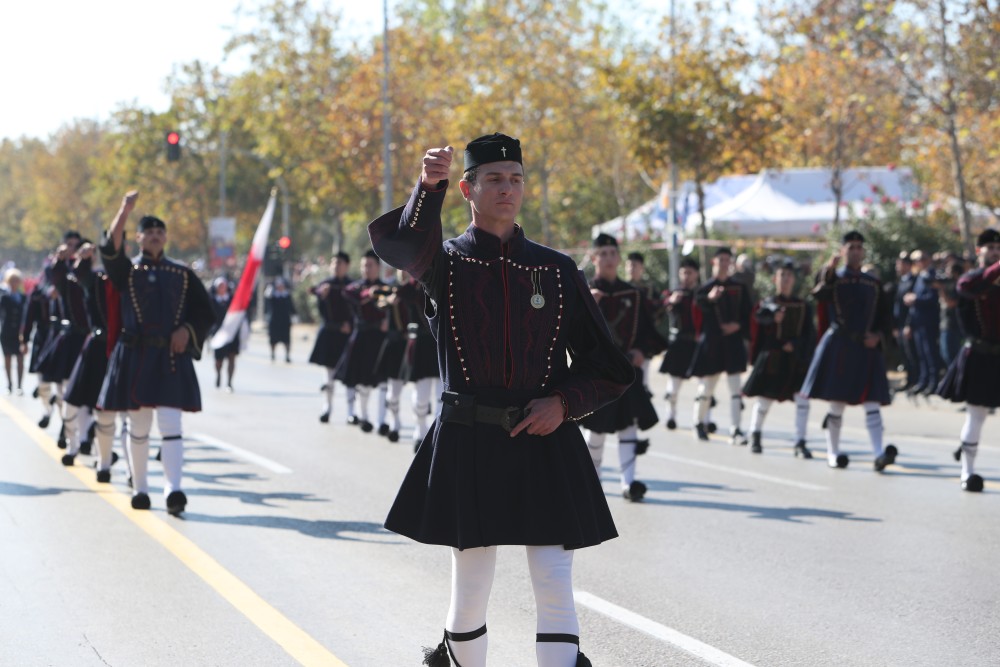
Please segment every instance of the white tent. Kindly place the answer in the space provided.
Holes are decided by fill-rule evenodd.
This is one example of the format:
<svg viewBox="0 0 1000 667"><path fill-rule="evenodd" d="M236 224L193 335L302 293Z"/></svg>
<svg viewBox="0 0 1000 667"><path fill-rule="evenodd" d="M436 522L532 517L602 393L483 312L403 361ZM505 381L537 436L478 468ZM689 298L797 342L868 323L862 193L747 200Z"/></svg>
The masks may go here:
<svg viewBox="0 0 1000 667"><path fill-rule="evenodd" d="M649 200L627 214L594 226L591 231L594 238L601 232L629 240L640 239L665 238L668 218L669 192L669 184L664 184L658 197ZM751 186L757 180L758 174L750 175L729 175L703 187L707 208L730 200ZM689 181L681 184L678 209L678 224L682 224L686 216L692 211L697 211L697 200L694 183Z"/></svg>
<svg viewBox="0 0 1000 667"><path fill-rule="evenodd" d="M834 218L836 204L831 187L832 169L791 169L787 170L765 170L759 173L751 184L734 197L706 208L705 217L708 228L732 235L760 237L764 236L801 238L823 236ZM842 175L843 188L840 220L845 222L852 206L859 215L866 209L879 211L884 197L906 207L920 193L909 168L875 167L860 167L843 170ZM685 229L688 235L696 234L702 216L696 212L686 218Z"/></svg>
<svg viewBox="0 0 1000 667"><path fill-rule="evenodd" d="M704 187L707 227L732 235L754 237L808 238L823 237L834 218L835 202L831 188L832 170L823 168L765 170L757 174L726 176ZM892 199L905 207L920 194L910 168L860 167L842 171L843 189L840 220L847 221L851 208L862 215L866 210L881 211L882 196ZM665 191L627 214L593 227L592 236L602 232L630 240L664 238L666 231L668 197ZM678 205L678 222L690 237L697 236L701 216L697 213L698 203L692 182L682 184Z"/></svg>

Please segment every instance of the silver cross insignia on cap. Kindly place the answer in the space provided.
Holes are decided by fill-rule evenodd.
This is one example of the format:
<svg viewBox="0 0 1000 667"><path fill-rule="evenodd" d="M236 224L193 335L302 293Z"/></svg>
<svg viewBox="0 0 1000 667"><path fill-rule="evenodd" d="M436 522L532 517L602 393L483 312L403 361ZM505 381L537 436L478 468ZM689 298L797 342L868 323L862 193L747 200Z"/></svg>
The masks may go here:
<svg viewBox="0 0 1000 667"><path fill-rule="evenodd" d="M506 147L502 147L501 150L503 156L506 157Z"/></svg>

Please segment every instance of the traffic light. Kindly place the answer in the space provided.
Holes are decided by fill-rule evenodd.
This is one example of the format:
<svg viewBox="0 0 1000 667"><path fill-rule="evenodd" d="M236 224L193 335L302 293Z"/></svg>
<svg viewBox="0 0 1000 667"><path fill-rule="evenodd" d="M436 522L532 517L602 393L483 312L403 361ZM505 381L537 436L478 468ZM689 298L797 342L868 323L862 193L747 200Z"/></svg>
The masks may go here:
<svg viewBox="0 0 1000 667"><path fill-rule="evenodd" d="M277 242L280 258L283 263L289 261L289 257L288 257L292 243L289 236L281 236Z"/></svg>
<svg viewBox="0 0 1000 667"><path fill-rule="evenodd" d="M167 132L165 136L167 160L170 161L176 161L180 159L180 154L181 150L180 143L180 133L172 130Z"/></svg>

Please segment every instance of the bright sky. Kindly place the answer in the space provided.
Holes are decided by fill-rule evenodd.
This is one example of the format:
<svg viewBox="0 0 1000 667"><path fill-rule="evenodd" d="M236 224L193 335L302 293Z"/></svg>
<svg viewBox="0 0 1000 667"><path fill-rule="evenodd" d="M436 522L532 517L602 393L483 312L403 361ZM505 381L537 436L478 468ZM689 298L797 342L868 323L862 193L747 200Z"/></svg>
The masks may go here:
<svg viewBox="0 0 1000 667"><path fill-rule="evenodd" d="M216 64L223 60L223 47L234 27L247 29L247 17L237 26L237 0L95 0L55 3L44 0L7 0L0 16L0 96L5 101L0 112L0 139L24 136L46 138L76 117L105 121L111 112L123 104L136 104L162 113L170 102L164 91L165 82L175 66L195 60ZM377 0L356 1L330 0L330 5L341 8L345 27L361 36L382 30L382 3ZM670 0L631 0L643 12L667 13ZM736 0L735 5L745 5L748 13L753 0ZM244 0L243 6L258 6L254 0ZM392 21L391 9L398 0L390 0L390 25ZM678 0L679 12L686 0ZM650 26L639 19L637 24Z"/></svg>
<svg viewBox="0 0 1000 667"><path fill-rule="evenodd" d="M123 103L135 103L162 112L170 103L163 86L176 65L199 60L215 65L223 60L223 47L236 24L238 0L94 0L82 2L48 2L44 0L10 0L0 14L0 96L5 101L0 109L0 138L27 136L45 138L76 117L104 120ZM330 3L343 7L344 25L361 34L372 34L382 29L382 3L370 1ZM248 27L248 19L243 17L243 27Z"/></svg>

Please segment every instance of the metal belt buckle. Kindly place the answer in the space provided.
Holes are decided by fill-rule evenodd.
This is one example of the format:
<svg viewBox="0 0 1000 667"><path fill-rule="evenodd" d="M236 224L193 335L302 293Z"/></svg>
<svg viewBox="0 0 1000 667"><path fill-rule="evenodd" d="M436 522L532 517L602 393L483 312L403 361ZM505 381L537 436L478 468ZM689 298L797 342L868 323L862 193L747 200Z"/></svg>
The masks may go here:
<svg viewBox="0 0 1000 667"><path fill-rule="evenodd" d="M501 426L506 432L510 433L513 429L521 420L522 409L515 407L507 407L502 420Z"/></svg>

